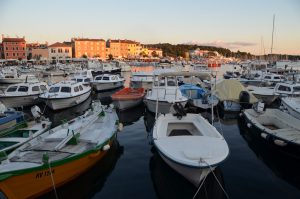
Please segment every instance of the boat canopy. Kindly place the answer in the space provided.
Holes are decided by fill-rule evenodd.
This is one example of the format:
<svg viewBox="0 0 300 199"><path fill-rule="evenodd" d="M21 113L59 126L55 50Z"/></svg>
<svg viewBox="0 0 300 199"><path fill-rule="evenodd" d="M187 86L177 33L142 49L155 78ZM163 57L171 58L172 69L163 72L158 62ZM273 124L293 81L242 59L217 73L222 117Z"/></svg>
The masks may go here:
<svg viewBox="0 0 300 199"><path fill-rule="evenodd" d="M211 74L209 73L197 72L193 72L183 71L181 72L169 72L163 73L159 75L159 78L163 77L172 76L185 76L185 77L189 76L193 76L198 77L202 80L210 80L211 78Z"/></svg>
<svg viewBox="0 0 300 199"><path fill-rule="evenodd" d="M241 91L246 91L249 93L250 97L250 103L254 103L258 101L256 97L251 93L247 91L247 90L238 80L230 79L224 79L219 82L218 81L216 85L213 89L213 93L218 97L220 101L226 101L224 100L230 101L239 102L239 96Z"/></svg>

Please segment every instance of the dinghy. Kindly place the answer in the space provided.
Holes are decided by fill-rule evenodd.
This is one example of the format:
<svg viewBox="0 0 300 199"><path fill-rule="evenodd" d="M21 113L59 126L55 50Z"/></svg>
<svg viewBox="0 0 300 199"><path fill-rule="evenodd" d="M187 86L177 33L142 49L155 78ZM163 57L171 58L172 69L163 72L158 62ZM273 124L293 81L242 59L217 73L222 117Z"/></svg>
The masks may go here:
<svg viewBox="0 0 300 199"><path fill-rule="evenodd" d="M8 109L2 104L0 102L0 137L10 131L16 129L21 128L26 126L24 119L24 116L22 112Z"/></svg>
<svg viewBox="0 0 300 199"><path fill-rule="evenodd" d="M275 93L274 87L263 87L253 86L249 86L248 85L247 90L251 93L258 99L267 104L271 104L272 103L279 97L279 94L277 93Z"/></svg>
<svg viewBox="0 0 300 199"><path fill-rule="evenodd" d="M185 114L182 106L178 103L173 106L177 113L173 114L169 113L164 115L160 115L157 119L153 129L153 135L154 145L162 158L169 166L183 176L195 186L199 186L200 182L212 171L228 157L229 153L229 148L223 136L205 119L199 114Z"/></svg>
<svg viewBox="0 0 300 199"><path fill-rule="evenodd" d="M118 123L118 119L115 110L110 107L103 107L100 102L92 103L92 108L85 112L85 114L52 129L44 133L32 140L21 146L8 155L6 159L1 161L0 168L0 191L8 198L14 199L19 198L35 198L46 192L50 191L68 182L82 174L94 165L106 155L112 143L115 139Z"/></svg>
<svg viewBox="0 0 300 199"><path fill-rule="evenodd" d="M300 120L278 109L266 109L264 112L262 108L260 110L256 109L247 109L242 112L245 118L246 122L248 128L255 129L258 135L262 138L269 144L274 145L278 147L282 147L285 151L295 155L299 157L300 147L299 149L300 143Z"/></svg>
<svg viewBox="0 0 300 199"><path fill-rule="evenodd" d="M111 96L114 104L119 110L122 110L134 107L142 103L143 98L145 94L145 92L143 88L125 88L119 91L118 91Z"/></svg>

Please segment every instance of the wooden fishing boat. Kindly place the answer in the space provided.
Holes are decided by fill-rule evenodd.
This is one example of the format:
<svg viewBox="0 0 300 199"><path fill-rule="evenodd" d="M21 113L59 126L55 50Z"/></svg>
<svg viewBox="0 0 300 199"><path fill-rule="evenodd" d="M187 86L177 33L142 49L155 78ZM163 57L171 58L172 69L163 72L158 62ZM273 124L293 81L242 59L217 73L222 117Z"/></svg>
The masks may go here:
<svg viewBox="0 0 300 199"><path fill-rule="evenodd" d="M52 129L44 133L36 138L21 146L8 155L6 159L1 162L0 167L0 190L6 197L11 199L36 197L44 193L54 189L77 177L94 165L105 156L116 135L118 123L118 118L114 109L110 107L102 106L100 101L92 104L91 108L85 114Z"/></svg>
<svg viewBox="0 0 300 199"><path fill-rule="evenodd" d="M130 108L138 105L142 103L143 98L145 94L144 88L125 88L119 91L118 91L111 96L114 104L118 109L122 110Z"/></svg>
<svg viewBox="0 0 300 199"><path fill-rule="evenodd" d="M26 125L24 121L24 117L22 112L18 111L11 110L7 110L0 113L0 137L10 131L14 129L25 127Z"/></svg>

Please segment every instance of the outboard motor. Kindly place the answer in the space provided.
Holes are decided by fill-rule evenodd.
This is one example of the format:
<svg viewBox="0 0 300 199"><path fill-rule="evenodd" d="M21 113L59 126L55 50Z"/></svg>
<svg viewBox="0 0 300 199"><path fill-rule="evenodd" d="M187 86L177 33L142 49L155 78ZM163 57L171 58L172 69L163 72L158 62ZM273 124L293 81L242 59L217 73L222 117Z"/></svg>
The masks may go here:
<svg viewBox="0 0 300 199"><path fill-rule="evenodd" d="M241 91L239 95L239 101L242 108L245 109L251 108L250 99L250 94L246 91Z"/></svg>
<svg viewBox="0 0 300 199"><path fill-rule="evenodd" d="M179 119L180 119L184 116L186 116L186 112L183 106L181 106L183 105L179 103L175 103L172 107L174 109L175 113L172 114L177 117Z"/></svg>

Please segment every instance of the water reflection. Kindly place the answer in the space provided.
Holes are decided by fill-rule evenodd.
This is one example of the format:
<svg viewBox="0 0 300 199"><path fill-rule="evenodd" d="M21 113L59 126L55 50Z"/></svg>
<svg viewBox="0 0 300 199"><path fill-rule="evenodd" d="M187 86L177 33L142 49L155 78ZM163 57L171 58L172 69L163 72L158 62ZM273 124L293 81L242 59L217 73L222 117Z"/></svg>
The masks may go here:
<svg viewBox="0 0 300 199"><path fill-rule="evenodd" d="M45 109L44 115L52 121L52 126L54 127L59 125L62 124L62 120L66 120L68 121L72 119L85 113L86 110L90 108L90 105L92 101L92 97L89 97L89 98L80 104L77 105L67 109L65 109L58 111L54 111L50 109L47 106ZM45 106L44 104L40 106L40 110L41 108L42 112Z"/></svg>
<svg viewBox="0 0 300 199"><path fill-rule="evenodd" d="M264 162L272 171L276 176L284 180L290 184L300 189L300 163L299 159L290 156L283 153L276 147L272 145L268 145L265 140L260 137L255 135L255 132L246 127L246 122L242 119L238 119L238 124L240 133L244 139L247 143L250 149L254 152L258 159Z"/></svg>
<svg viewBox="0 0 300 199"><path fill-rule="evenodd" d="M155 123L155 114L151 112L146 108L145 107L144 119L144 123L146 130L149 135L150 132L151 134Z"/></svg>
<svg viewBox="0 0 300 199"><path fill-rule="evenodd" d="M163 199L167 199L171 198L173 199L192 198L198 189L195 187L183 177L167 165L161 158L158 153L154 150L153 156L151 157L149 165L152 180L155 190L157 197ZM211 198L218 199L225 198L225 195L212 173L208 175L208 176L203 186L199 192L196 198ZM225 187L222 172L220 168L216 168L214 172L222 186Z"/></svg>
<svg viewBox="0 0 300 199"><path fill-rule="evenodd" d="M92 99L99 99L103 105L108 105L113 102L112 101L111 95L120 90L124 88L121 88L123 87L107 91L101 92L96 92L92 97Z"/></svg>
<svg viewBox="0 0 300 199"><path fill-rule="evenodd" d="M128 126L131 125L135 122L139 120L144 114L144 110L145 110L144 104L142 104L136 107L133 107L133 108L120 111L118 109L117 114L119 118L119 120L124 126Z"/></svg>
<svg viewBox="0 0 300 199"><path fill-rule="evenodd" d="M121 147L116 139L110 149L104 158L102 159L86 172L79 177L72 181L58 188L57 189L57 193L59 198L70 198L74 199L91 198L98 192L100 192L104 185L107 179L110 175L114 168L118 160L123 153L124 149L122 146ZM54 198L54 192L52 191L40 197L42 199Z"/></svg>

